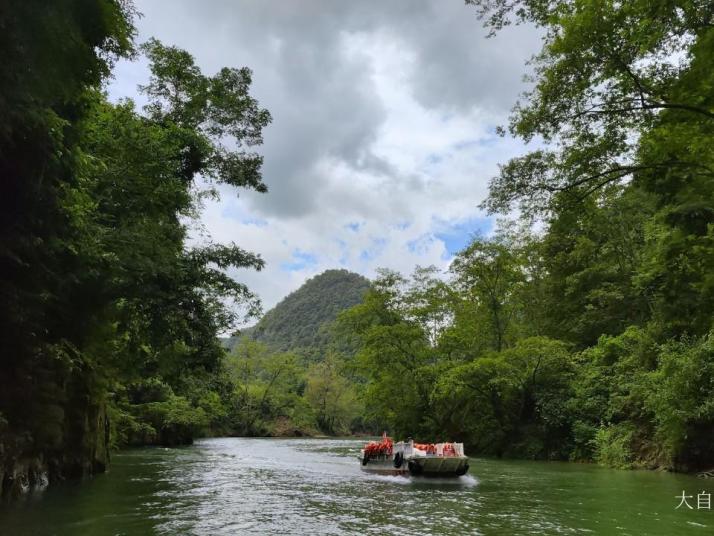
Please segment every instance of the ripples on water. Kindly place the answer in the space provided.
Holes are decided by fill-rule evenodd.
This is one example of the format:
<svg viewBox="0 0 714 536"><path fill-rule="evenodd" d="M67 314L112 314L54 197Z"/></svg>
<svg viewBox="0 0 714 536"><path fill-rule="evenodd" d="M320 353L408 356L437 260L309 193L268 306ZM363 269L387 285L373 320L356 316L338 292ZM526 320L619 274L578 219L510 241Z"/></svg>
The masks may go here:
<svg viewBox="0 0 714 536"><path fill-rule="evenodd" d="M457 479L418 479L373 475L361 471L356 456L363 441L345 440L284 440L227 438L203 440L188 448L131 450L116 456L111 472L79 485L51 488L44 496L0 509L0 534L55 534L59 535L110 534L190 534L203 535L268 534L610 534L712 534L714 512L674 512L675 497L683 489L695 494L702 483L690 477L642 472L621 472L573 464L471 460L471 474Z"/></svg>
<svg viewBox="0 0 714 536"><path fill-rule="evenodd" d="M341 534L348 529L363 533L423 528L429 526L453 530L460 526L459 519L448 519L451 492L473 487L478 481L469 475L459 479L416 482L407 478L373 475L361 471L355 455L362 442L335 440L319 440L319 447L314 440L296 440L286 441L226 439L204 442L201 450L187 451L169 471L169 480L183 483L182 489L167 490L166 497L180 506L181 514L158 525L159 532L174 533L188 528L201 534L233 534L237 531L310 533ZM462 509L473 501L472 497L460 505Z"/></svg>

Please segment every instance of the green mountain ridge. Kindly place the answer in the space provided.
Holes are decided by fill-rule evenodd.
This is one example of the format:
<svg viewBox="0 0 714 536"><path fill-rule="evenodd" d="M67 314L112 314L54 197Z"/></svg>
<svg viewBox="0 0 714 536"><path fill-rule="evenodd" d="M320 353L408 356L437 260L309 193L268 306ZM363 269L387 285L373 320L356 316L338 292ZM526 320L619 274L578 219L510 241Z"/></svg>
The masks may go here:
<svg viewBox="0 0 714 536"><path fill-rule="evenodd" d="M331 341L329 327L340 312L361 302L365 293L370 287L370 281L361 275L342 269L330 269L309 279L299 288L287 296L263 316L257 324L242 330L239 336L228 339L225 343L229 350L233 349L240 338L246 337L266 344L275 350L284 351L294 351L313 360L318 356L324 356Z"/></svg>

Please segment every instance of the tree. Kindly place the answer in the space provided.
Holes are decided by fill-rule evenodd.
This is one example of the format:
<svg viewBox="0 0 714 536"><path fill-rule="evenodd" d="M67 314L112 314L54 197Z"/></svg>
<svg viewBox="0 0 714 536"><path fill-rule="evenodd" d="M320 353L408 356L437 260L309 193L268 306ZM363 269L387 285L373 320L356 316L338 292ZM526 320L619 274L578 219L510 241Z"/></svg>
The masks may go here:
<svg viewBox="0 0 714 536"><path fill-rule="evenodd" d="M261 343L248 340L242 340L227 359L227 367L235 386L233 406L234 431L242 435L269 435L279 419L288 419L299 430L305 431L305 405L300 396L304 388L304 383L301 369L294 354L271 351L268 347Z"/></svg>
<svg viewBox="0 0 714 536"><path fill-rule="evenodd" d="M443 427L452 436L464 440L478 451L494 455L517 455L538 458L561 458L569 453L570 441L570 414L566 406L571 397L570 386L574 370L570 355L563 343L541 337L519 340L515 346L502 352L491 352L448 370L438 380L435 392L435 405Z"/></svg>
<svg viewBox="0 0 714 536"><path fill-rule="evenodd" d="M308 370L305 397L313 410L318 428L323 432L331 435L349 432L352 421L359 415L359 406L354 388L344 373L345 364L336 354L329 354L323 361L312 365Z"/></svg>
<svg viewBox="0 0 714 536"><path fill-rule="evenodd" d="M500 351L508 345L508 339L517 308L515 296L525 281L525 274L521 266L516 248L503 237L488 240L476 237L465 249L457 254L450 268L455 278L455 287L466 301L466 306L475 314L474 321L487 325L493 350Z"/></svg>
<svg viewBox="0 0 714 536"><path fill-rule="evenodd" d="M96 401L97 386L78 350L84 341L83 322L76 322L72 314L75 280L72 230L62 203L64 192L77 186L82 163L77 126L87 113L86 91L98 87L116 59L133 54L133 8L129 2L106 0L65 0L48 5L19 1L5 2L0 10L2 64L0 68L0 212L0 286L0 340L3 350L0 359L0 418L5 424L0 432L3 472L24 469L15 467L16 460L42 452L46 461L54 463L55 473L79 474L104 467L108 461L102 408Z"/></svg>
<svg viewBox="0 0 714 536"><path fill-rule="evenodd" d="M434 266L425 267L417 266L412 275L403 296L403 306L408 318L412 319L421 326L431 346L436 346L445 329L450 325L453 315L452 301L453 297L450 287L440 276L440 271Z"/></svg>
<svg viewBox="0 0 714 536"><path fill-rule="evenodd" d="M230 393L221 370L223 353L216 334L232 326L241 313L256 314L258 303L246 286L225 275L229 266L262 268L261 258L234 245L203 244L189 248L187 220L196 216L202 192L195 178L199 175L232 185L266 191L260 177L261 158L243 148L261 142L260 133L271 117L249 96L250 71L225 69L213 77L203 76L188 53L152 40L143 49L149 57L153 76L145 89L151 101L142 115L130 101L110 105L99 89L116 56L133 54L132 6L127 2L109 0L81 2L68 0L41 10L28 4L2 10L3 46L8 61L0 71L3 94L0 105L9 118L0 131L4 202L9 203L0 240L4 304L0 325L4 343L0 412L8 424L0 435L0 446L10 464L26 455L38 455L53 467L52 477L102 470L108 460L109 415L114 419L115 444L141 433L148 440L169 443L190 440L193 434L226 417L219 399ZM162 87L176 90L170 97L162 92ZM144 389L150 383L167 389ZM204 407L218 412L207 417Z"/></svg>
<svg viewBox="0 0 714 536"><path fill-rule="evenodd" d="M516 204L526 216L556 216L566 210L579 210L588 197L595 203L611 200L612 185L626 184L619 192L637 191L632 198L647 199L652 211L647 246L634 278L661 320L662 336L705 335L711 324L710 315L699 314L714 307L714 283L706 266L714 262L714 149L714 98L711 59L714 54L714 30L711 6L706 2L652 2L641 0L622 3L604 3L591 0L535 2L527 0L516 2L470 0L494 31L511 22L528 22L544 28L544 47L535 60L534 88L525 95L525 103L515 108L509 131L527 141L539 138L544 146L502 166L500 175L492 180L486 207L493 211L505 211Z"/></svg>
<svg viewBox="0 0 714 536"><path fill-rule="evenodd" d="M149 60L152 76L148 84L141 88L151 100L144 110L152 121L166 125L175 125L184 131L184 147L182 157L184 178L190 182L197 173L233 186L248 187L261 192L268 191L260 174L262 156L248 152L243 149L262 143L262 129L271 122L269 111L260 108L257 102L249 93L252 74L249 68L234 69L224 68L211 78L202 74L189 53L178 48L165 46L155 39L151 39L140 47Z"/></svg>
<svg viewBox="0 0 714 536"><path fill-rule="evenodd" d="M544 315L543 334L574 343L582 348L595 344L602 334L617 335L630 325L642 325L650 318L652 303L651 293L639 283L639 275L646 253L646 235L650 220L655 211L652 195L640 190L614 186L604 189L599 200L586 199L576 209L566 204L550 219L548 228L539 245L540 255L539 263L547 276L543 278L541 288L541 303Z"/></svg>
<svg viewBox="0 0 714 536"><path fill-rule="evenodd" d="M421 325L409 317L409 311L404 300L405 279L399 274L384 270L366 294L362 303L340 314L338 318L338 330L349 335L352 340L356 339L359 349L355 358L360 371L367 379L363 392L363 401L366 417L379 425L387 426L397 434L412 435L419 433L432 434L432 420L430 393L435 379L437 355Z"/></svg>
<svg viewBox="0 0 714 536"><path fill-rule="evenodd" d="M615 182L648 174L703 177L712 175L708 164L681 151L646 159L632 140L651 130L667 115L695 130L713 123L711 88L712 71L703 72L703 64L711 55L714 31L710 6L705 2L651 2L642 0L620 3L605 3L593 0L516 1L466 0L478 9L479 14L494 33L506 24L527 22L542 28L545 34L543 50L535 57L534 88L525 95L524 104L516 106L509 130L528 141L538 137L545 141L547 147L509 161L491 185L491 194L485 205L492 210L506 210L515 202L528 215L550 210L553 196L560 192L576 202ZM679 133L671 131L667 135L679 137Z"/></svg>
<svg viewBox="0 0 714 536"><path fill-rule="evenodd" d="M711 332L705 338L666 343L661 349L660 367L648 375L651 382L645 405L655 416L655 433L673 466L680 470L690 471L707 469L714 455L710 438L714 429L714 404L711 395L714 390L714 346Z"/></svg>
<svg viewBox="0 0 714 536"><path fill-rule="evenodd" d="M165 383L195 406L229 392L220 376L223 352L216 337L217 332L232 328L240 317L239 308L250 317L258 312L258 301L247 288L224 272L230 266L262 269L261 258L234 245L205 244L188 248L186 220L196 216L202 193L194 178L199 174L230 184L264 190L259 181L260 158L225 148L230 136L236 145L258 142L260 130L270 117L247 94L248 74L231 86L228 69L211 78L200 74L189 54L153 40L142 48L149 56L153 75L145 91L151 96L145 116L138 113L130 100L113 106L97 93L92 96L90 112L81 129L85 163L78 187L67 191L64 200L74 234L76 294L73 299L77 313L95 347L80 349L95 365L104 383L120 383L111 388L117 392L149 377ZM176 86L175 79L184 81L180 94L191 98L174 99L165 112L160 87ZM219 162L233 162L230 174ZM211 98L201 92L211 87ZM123 409L133 412L131 404Z"/></svg>
<svg viewBox="0 0 714 536"><path fill-rule="evenodd" d="M436 404L439 421L444 428L440 431L451 438L465 442L473 452L501 456L507 451L517 425L519 392L518 371L509 363L500 358L497 354L489 354L449 369L438 380L435 391Z"/></svg>

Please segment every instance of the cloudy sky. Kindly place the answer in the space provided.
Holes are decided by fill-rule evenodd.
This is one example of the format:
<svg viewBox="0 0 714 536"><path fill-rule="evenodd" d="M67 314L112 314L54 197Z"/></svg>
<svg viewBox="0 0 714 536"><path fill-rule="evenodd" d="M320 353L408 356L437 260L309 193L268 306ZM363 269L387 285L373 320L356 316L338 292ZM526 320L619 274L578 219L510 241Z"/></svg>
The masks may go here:
<svg viewBox="0 0 714 536"><path fill-rule="evenodd" d="M488 234L494 222L478 209L498 164L523 151L521 142L495 135L495 127L505 122L509 111L524 88L525 61L541 47L539 37L532 28L510 28L488 40L474 10L459 0L278 1L248 0L137 0L139 40L154 37L190 51L205 74L213 74L223 66L252 68L254 75L253 94L273 116L259 151L265 156L264 179L270 190L267 195L221 188L222 200L206 204L201 223L217 242L232 242L261 254L268 264L263 272L236 271L232 274L260 295L266 311L308 278L328 268L345 268L371 277L379 266L410 273L416 264L447 267L454 253L476 232ZM109 89L111 98L131 97L141 103L135 87L148 78L145 61L120 63Z"/></svg>

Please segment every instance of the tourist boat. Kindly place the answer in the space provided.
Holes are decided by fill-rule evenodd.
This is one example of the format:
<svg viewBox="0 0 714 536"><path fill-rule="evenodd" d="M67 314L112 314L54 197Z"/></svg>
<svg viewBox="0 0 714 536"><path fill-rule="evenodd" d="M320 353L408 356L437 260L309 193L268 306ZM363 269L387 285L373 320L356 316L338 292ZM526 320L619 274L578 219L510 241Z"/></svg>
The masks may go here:
<svg viewBox="0 0 714 536"><path fill-rule="evenodd" d="M431 477L459 477L467 473L469 468L468 459L464 454L463 443L449 443L419 444L411 440L394 443L385 433L380 442L371 441L365 445L358 456L363 470L374 473L389 475L420 476Z"/></svg>

